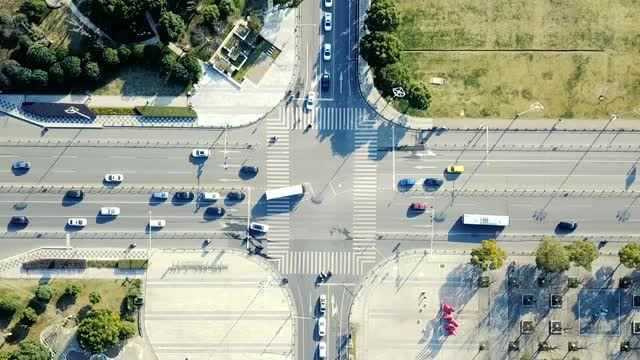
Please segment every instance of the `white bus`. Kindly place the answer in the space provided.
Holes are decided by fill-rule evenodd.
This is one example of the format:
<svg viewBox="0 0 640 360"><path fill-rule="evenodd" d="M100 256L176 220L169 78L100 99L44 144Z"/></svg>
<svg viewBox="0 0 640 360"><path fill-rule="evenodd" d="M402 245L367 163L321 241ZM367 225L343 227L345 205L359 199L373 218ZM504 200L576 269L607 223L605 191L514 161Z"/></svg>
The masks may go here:
<svg viewBox="0 0 640 360"><path fill-rule="evenodd" d="M498 226L505 227L509 225L509 216L491 215L467 214L463 214L463 223L466 225L475 225Z"/></svg>
<svg viewBox="0 0 640 360"><path fill-rule="evenodd" d="M280 198L304 194L304 189L302 185L295 185L292 186L268 190L265 192L266 200L270 200Z"/></svg>

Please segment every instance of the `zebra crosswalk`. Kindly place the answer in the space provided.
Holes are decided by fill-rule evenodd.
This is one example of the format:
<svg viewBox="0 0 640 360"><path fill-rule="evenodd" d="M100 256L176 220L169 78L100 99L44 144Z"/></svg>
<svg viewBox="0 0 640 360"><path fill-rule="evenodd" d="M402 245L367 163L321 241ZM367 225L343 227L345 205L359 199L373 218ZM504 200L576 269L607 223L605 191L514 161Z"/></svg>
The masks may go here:
<svg viewBox="0 0 640 360"><path fill-rule="evenodd" d="M278 118L269 118L267 121L267 136L270 137L276 136L278 140L267 147L267 188L272 189L289 186L290 172L290 147L289 130L281 126ZM290 231L290 223L289 208L290 204L288 199L275 199L267 202L266 210L270 227L269 232L269 237L270 241L267 248L270 257L281 260L289 251Z"/></svg>
<svg viewBox="0 0 640 360"><path fill-rule="evenodd" d="M330 271L335 275L361 275L355 261L355 253L347 251L343 252L337 251L292 251L280 263L279 271L285 274L318 274L322 271Z"/></svg>
<svg viewBox="0 0 640 360"><path fill-rule="evenodd" d="M347 108L325 107L317 107L312 110L308 111L301 106L288 106L282 108L280 113L282 118L282 126L288 129L304 129L311 125L314 129L323 130L353 130L357 129L361 121L368 116L367 108Z"/></svg>
<svg viewBox="0 0 640 360"><path fill-rule="evenodd" d="M355 143L354 160L353 193L353 250L357 260L358 271L363 272L367 264L375 263L377 255L376 250L376 221L377 167L376 160L378 155L377 142L378 135L375 120L363 120L356 130L354 138Z"/></svg>

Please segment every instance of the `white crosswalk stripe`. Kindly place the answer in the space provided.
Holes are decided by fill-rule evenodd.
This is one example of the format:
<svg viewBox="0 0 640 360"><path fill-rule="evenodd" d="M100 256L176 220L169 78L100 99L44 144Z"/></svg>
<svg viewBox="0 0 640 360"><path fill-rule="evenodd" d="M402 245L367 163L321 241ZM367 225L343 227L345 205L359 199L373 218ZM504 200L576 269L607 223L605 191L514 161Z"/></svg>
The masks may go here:
<svg viewBox="0 0 640 360"><path fill-rule="evenodd" d="M334 275L338 274L343 275L361 275L357 266L356 266L354 253L346 251L342 252L338 251L291 251L280 263L279 270L285 274L318 274L322 271L331 271Z"/></svg>
<svg viewBox="0 0 640 360"><path fill-rule="evenodd" d="M365 120L360 122L355 132L354 170L353 185L353 200L354 204L353 215L353 249L358 273L364 273L366 266L375 263L377 255L376 248L376 229L377 209L376 205L377 183L377 167L376 160L378 155L377 142L378 135L375 120Z"/></svg>
<svg viewBox="0 0 640 360"><path fill-rule="evenodd" d="M267 134L268 138L276 136L278 140L267 147L267 188L272 189L289 186L290 184L290 147L289 130L283 127L279 119L277 117L267 119ZM289 251L290 231L290 220L289 211L290 203L288 199L275 199L267 202L266 210L268 218L267 222L270 227L268 237L270 241L267 246L268 255L273 259L281 261Z"/></svg>
<svg viewBox="0 0 640 360"><path fill-rule="evenodd" d="M347 108L325 107L317 107L310 111L306 111L302 106L289 106L281 108L282 126L288 129L297 129L304 130L309 125L318 130L353 130L357 129L361 121L367 117L368 113L366 108Z"/></svg>

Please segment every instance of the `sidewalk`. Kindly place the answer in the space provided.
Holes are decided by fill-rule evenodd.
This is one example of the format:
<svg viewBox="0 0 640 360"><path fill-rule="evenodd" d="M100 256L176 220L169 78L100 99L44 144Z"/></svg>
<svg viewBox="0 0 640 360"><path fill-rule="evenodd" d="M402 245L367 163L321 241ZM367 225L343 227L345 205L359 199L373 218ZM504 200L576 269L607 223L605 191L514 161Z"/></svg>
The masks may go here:
<svg viewBox="0 0 640 360"><path fill-rule="evenodd" d="M150 96L68 95L0 95L0 111L12 116L42 127L58 128L67 127L73 128L132 127L238 127L249 125L261 119L274 109L284 97L294 78L297 65L296 44L297 9L285 9L272 11L266 15L261 35L280 49L281 53L271 65L257 85L246 79L240 88L227 80L210 66L203 64L203 77L197 85L195 94L189 98L185 95L175 96ZM20 110L21 102L37 102L68 103L83 103L92 107L131 107L148 105L159 106L192 106L198 115L198 119L152 118L137 116L98 116L94 123L72 122L65 118L53 119L35 117Z"/></svg>

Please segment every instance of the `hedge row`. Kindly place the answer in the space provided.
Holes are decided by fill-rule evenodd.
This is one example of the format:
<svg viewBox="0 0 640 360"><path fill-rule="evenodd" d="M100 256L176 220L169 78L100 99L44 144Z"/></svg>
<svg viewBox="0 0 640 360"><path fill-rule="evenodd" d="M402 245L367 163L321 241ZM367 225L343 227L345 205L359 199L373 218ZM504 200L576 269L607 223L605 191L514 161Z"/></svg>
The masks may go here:
<svg viewBox="0 0 640 360"><path fill-rule="evenodd" d="M197 113L193 109L189 107L179 107L157 106L139 106L134 109L141 115L151 117L176 117L193 118L197 117Z"/></svg>

